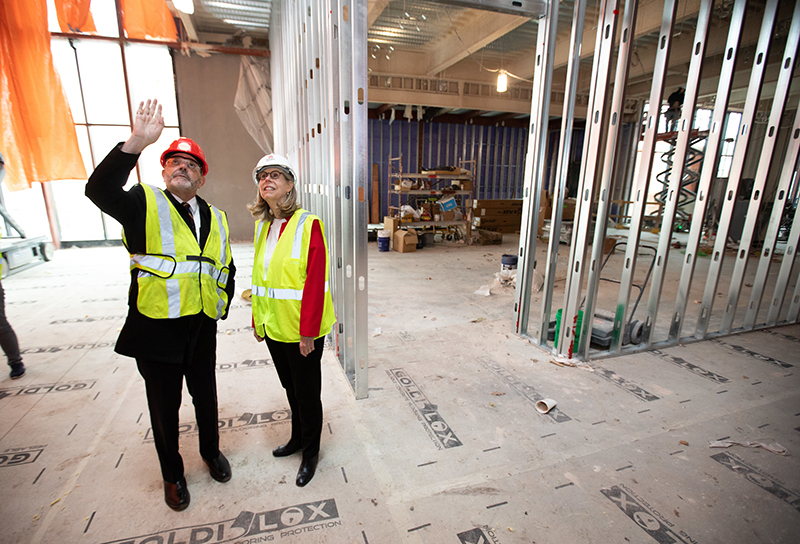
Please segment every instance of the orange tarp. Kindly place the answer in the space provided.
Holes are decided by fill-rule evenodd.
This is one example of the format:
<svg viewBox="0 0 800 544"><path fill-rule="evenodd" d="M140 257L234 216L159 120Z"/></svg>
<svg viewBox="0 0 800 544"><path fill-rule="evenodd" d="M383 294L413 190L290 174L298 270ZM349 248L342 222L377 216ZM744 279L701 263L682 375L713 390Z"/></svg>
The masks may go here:
<svg viewBox="0 0 800 544"><path fill-rule="evenodd" d="M0 0L0 153L4 154L6 174L4 181L10 190L21 190L30 187L31 182L64 179L86 179L86 173L79 149L76 133L68 103L53 65L47 21L46 0Z"/></svg>
<svg viewBox="0 0 800 544"><path fill-rule="evenodd" d="M172 15L164 0L121 0L124 27L128 38L133 39L152 39L170 41L178 41L177 29Z"/></svg>
<svg viewBox="0 0 800 544"><path fill-rule="evenodd" d="M55 4L59 26L62 32L67 33L96 33L96 28L90 10L90 6L91 0L55 0Z"/></svg>

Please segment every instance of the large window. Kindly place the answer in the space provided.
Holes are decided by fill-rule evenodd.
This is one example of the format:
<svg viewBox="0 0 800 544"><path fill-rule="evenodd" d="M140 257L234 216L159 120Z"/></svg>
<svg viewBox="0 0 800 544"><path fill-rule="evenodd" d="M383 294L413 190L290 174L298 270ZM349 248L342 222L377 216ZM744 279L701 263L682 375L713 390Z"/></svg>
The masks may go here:
<svg viewBox="0 0 800 544"><path fill-rule="evenodd" d="M52 57L70 106L86 171L89 175L114 146L127 139L131 131L131 113L142 99L157 98L162 105L166 126L159 141L146 149L129 179L128 186L140 181L164 188L159 161L160 154L179 134L173 65L168 47L161 45L126 43L121 47L119 42L85 37L70 39L56 36L51 39ZM62 242L117 240L121 239L121 227L116 221L99 211L84 195L86 179L52 181L51 185L56 217ZM31 189L9 193L3 186L3 196L7 209L29 236L51 236L40 183L34 183ZM92 14L100 36L117 37L118 31L114 2L92 2ZM52 2L48 2L50 32L60 33Z"/></svg>
<svg viewBox="0 0 800 544"><path fill-rule="evenodd" d="M724 139L721 148L717 177L722 178L729 178L734 151L742 116L742 113L730 112L727 116Z"/></svg>

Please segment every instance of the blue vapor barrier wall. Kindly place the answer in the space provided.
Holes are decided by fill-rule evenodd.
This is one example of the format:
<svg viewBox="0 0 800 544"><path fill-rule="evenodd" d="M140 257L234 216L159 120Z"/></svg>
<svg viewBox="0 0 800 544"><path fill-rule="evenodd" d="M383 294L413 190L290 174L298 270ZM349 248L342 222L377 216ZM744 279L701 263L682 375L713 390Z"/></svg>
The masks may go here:
<svg viewBox="0 0 800 544"><path fill-rule="evenodd" d="M403 173L418 173L423 169L434 168L440 166L461 166L461 161L476 161L462 166L473 173L473 196L477 199L507 199L522 198L522 193L527 137L527 128L424 122L404 119L392 121L372 118L369 122L369 155L371 164L377 164L380 180L380 200L381 217L388 214L387 196L390 183L390 158L402 156ZM370 200L374 199L372 183L370 184Z"/></svg>
<svg viewBox="0 0 800 544"><path fill-rule="evenodd" d="M639 134L636 132L639 127L637 123L624 123L621 128L622 132L617 153L617 163L611 187L612 200L628 200L630 196L631 179L633 174L635 155L631 155L631 147L638 145ZM570 166L568 170L566 183L567 197L577 197L576 189L579 182L580 169L585 133L585 128L574 128L571 136L572 140L569 160ZM545 171L545 182L543 186L546 191L552 193L557 183L557 167L560 130L551 130L548 137L547 160ZM618 204L612 204L611 214L619 213Z"/></svg>
<svg viewBox="0 0 800 544"><path fill-rule="evenodd" d="M547 158L545 170L545 182L543 185L544 190L553 193L558 180L556 179L560 136L560 130L551 130L548 137ZM569 190L574 178L578 178L585 132L584 128L574 128L572 132L569 162L570 162L570 168L567 177L567 182L568 196L575 196L575 194L569 195Z"/></svg>

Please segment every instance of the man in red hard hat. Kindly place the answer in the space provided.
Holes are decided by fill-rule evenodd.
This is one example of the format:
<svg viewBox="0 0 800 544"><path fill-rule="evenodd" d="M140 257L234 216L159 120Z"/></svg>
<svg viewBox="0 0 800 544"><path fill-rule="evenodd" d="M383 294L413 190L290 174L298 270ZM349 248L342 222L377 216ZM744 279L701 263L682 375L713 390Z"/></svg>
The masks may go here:
<svg viewBox="0 0 800 544"><path fill-rule="evenodd" d="M159 138L164 127L162 108L154 99L139 104L130 138L113 149L94 171L88 181L85 193L101 210L118 220L123 225L123 241L130 254L131 285L129 293L129 312L115 347L116 353L135 358L139 372L144 379L153 435L164 481L165 503L174 510L184 510L189 504L190 498L179 448L179 411L184 378L193 400L199 437L200 453L213 479L226 483L231 477L231 467L219 448L218 411L215 373L217 320L226 318L233 295L235 267L232 260L226 214L196 195L204 183L208 168L204 152L197 143L187 137L176 140L161 154L162 176L166 190L140 183L126 192L123 188L142 151Z"/></svg>

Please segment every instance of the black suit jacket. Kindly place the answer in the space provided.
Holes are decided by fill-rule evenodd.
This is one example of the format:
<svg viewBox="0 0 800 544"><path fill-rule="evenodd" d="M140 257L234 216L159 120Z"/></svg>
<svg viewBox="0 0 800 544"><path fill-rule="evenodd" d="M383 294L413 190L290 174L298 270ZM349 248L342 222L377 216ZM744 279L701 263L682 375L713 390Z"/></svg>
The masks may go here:
<svg viewBox="0 0 800 544"><path fill-rule="evenodd" d="M180 364L188 357L215 357L216 345L216 321L202 313L173 319L151 319L141 314L137 308L138 284L136 280L137 269L133 269L131 276L127 318L118 338L115 351L123 355L149 361ZM126 192L123 188L140 155L122 152L120 142L97 167L89 179L85 191L86 196L103 211L120 222L124 229L128 248L131 253L145 253L145 234L146 204L144 189L138 184ZM197 200L201 217L200 232L200 247L205 244L210 230L211 212L207 203L198 196ZM232 260L226 290L229 299L222 318L226 319L235 291L234 283L235 267ZM167 197L188 224L188 211L166 190Z"/></svg>

